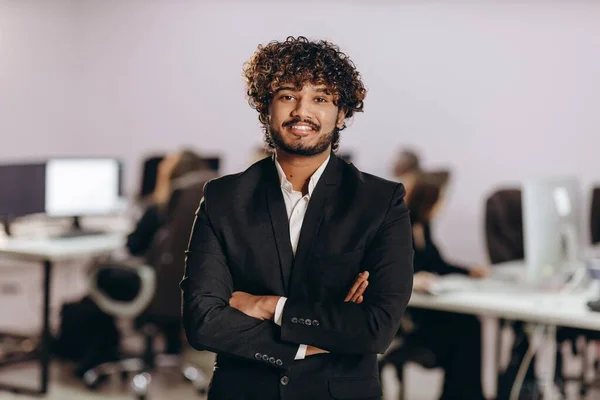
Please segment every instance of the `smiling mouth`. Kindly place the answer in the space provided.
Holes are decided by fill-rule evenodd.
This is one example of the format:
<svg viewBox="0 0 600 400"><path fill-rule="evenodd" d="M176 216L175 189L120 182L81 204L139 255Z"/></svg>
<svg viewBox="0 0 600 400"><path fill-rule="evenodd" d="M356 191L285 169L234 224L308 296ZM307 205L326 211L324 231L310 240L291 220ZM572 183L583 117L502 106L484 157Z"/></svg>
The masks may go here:
<svg viewBox="0 0 600 400"><path fill-rule="evenodd" d="M315 128L307 124L292 124L288 126L288 128L291 132L292 133L297 136L302 137L308 136L311 132L315 132Z"/></svg>

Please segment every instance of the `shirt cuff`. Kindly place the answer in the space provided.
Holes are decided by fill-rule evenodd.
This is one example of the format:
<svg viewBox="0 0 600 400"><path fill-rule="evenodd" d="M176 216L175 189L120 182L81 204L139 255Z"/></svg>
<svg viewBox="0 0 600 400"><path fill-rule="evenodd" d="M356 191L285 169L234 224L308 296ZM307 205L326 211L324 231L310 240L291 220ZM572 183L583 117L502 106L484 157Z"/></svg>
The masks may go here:
<svg viewBox="0 0 600 400"><path fill-rule="evenodd" d="M300 360L305 358L307 349L307 345L303 344L302 343L299 347L295 357L295 360Z"/></svg>
<svg viewBox="0 0 600 400"><path fill-rule="evenodd" d="M283 309L287 299L286 297L280 297L276 305L276 307L274 315L274 322L275 324L280 326L282 325L282 321Z"/></svg>

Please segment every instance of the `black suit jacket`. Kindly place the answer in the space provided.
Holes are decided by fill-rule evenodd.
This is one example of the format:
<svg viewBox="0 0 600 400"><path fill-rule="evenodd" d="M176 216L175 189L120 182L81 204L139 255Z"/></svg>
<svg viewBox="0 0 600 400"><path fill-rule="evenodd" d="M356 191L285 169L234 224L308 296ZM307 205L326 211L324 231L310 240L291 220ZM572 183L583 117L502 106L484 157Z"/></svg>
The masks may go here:
<svg viewBox="0 0 600 400"><path fill-rule="evenodd" d="M195 348L216 352L218 357L209 395L211 399L243 400L248 399L377 399L382 396L375 356L385 351L396 334L412 291L413 255L409 214L403 199L405 192L403 186L359 171L333 154L312 195L304 220L295 258L291 246L287 214L274 161L268 158L258 162L242 173L210 181L205 187L204 198L198 209L188 249L185 274L181 286L183 293L183 322L189 343ZM243 291L258 295L286 296L282 326L250 317L227 305L233 291ZM370 271L369 285L362 304L343 303L344 297L358 273L365 270ZM312 345L331 352L294 361L299 344Z"/></svg>

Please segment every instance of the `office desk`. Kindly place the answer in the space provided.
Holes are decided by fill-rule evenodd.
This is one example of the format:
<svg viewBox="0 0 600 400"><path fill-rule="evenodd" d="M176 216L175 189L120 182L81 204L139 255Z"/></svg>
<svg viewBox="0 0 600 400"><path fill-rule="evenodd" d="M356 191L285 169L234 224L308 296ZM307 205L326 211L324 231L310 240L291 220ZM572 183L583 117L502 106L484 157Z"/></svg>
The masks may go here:
<svg viewBox="0 0 600 400"><path fill-rule="evenodd" d="M471 281L471 285L465 285L465 289L434 296L414 292L408 305L412 307L485 316L545 325L551 328L545 335L549 345L548 349L551 361L551 368L545 387L545 398L551 398L552 385L548 383L553 381L556 348L556 326L600 331L600 313L589 311L586 304L590 300L598 298L597 284L591 284L588 289L568 294L562 294L519 289L515 290L505 283L499 285L489 281L475 282ZM495 373L498 378L499 366L496 359L495 366ZM499 357L498 350L495 357Z"/></svg>
<svg viewBox="0 0 600 400"><path fill-rule="evenodd" d="M600 331L600 313L592 312L588 310L586 305L587 301L597 298L597 291L589 290L582 293L570 294L532 293L528 294L514 293L502 293L498 291L479 292L475 291L454 292L435 296L414 293L408 306L468 314L490 316L511 320L518 320L527 322Z"/></svg>
<svg viewBox="0 0 600 400"><path fill-rule="evenodd" d="M110 253L123 247L125 242L125 234L103 234L101 235L74 238L56 239L42 239L0 238L0 257L42 262L43 275L43 293L42 328L39 360L41 368L41 381L39 390L0 385L0 390L5 390L27 394L42 395L47 393L48 385L48 376L50 357L50 332L49 323L50 301L50 286L53 264L57 262L61 262L98 256Z"/></svg>

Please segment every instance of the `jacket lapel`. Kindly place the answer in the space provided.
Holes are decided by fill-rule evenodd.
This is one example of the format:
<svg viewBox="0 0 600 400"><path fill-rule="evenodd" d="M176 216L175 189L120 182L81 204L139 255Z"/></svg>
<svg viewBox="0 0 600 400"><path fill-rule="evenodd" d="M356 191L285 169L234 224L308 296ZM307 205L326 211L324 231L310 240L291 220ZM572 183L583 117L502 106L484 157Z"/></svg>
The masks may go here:
<svg viewBox="0 0 600 400"><path fill-rule="evenodd" d="M332 197L341 175L340 166L340 162L334 154L332 154L328 164L313 192L306 212L300 233L298 244L292 270L289 292L299 287L295 283L303 282L306 272L306 267L312 252L313 245L324 219L332 209L333 204Z"/></svg>
<svg viewBox="0 0 600 400"><path fill-rule="evenodd" d="M274 236L279 258L281 275L284 289L287 294L289 290L289 285L294 257L293 250L291 244L289 229L289 223L279 180L275 166L272 162L268 167L269 172L266 181L266 199L267 203Z"/></svg>

